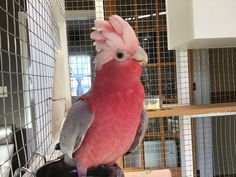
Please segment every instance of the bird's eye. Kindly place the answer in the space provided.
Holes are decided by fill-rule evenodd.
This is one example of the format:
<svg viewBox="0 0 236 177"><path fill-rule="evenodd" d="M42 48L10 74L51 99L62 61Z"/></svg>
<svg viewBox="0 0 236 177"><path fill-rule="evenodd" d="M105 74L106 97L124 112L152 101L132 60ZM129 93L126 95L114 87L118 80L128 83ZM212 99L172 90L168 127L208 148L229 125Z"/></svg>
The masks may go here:
<svg viewBox="0 0 236 177"><path fill-rule="evenodd" d="M125 56L124 55L122 52L118 52L116 55L117 60L118 59L121 59Z"/></svg>
<svg viewBox="0 0 236 177"><path fill-rule="evenodd" d="M128 53L125 51L117 51L115 55L115 59L118 61L125 61L128 57Z"/></svg>

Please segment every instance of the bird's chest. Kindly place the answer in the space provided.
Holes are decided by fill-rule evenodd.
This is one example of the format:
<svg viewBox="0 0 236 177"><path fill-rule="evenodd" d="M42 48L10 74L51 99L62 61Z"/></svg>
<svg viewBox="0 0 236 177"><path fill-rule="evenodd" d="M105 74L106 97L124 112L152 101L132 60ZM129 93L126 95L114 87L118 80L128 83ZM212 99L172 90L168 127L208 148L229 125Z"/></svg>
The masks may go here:
<svg viewBox="0 0 236 177"><path fill-rule="evenodd" d="M86 134L81 150L81 154L90 154L92 151L95 156L95 165L101 163L105 164L107 163L114 162L118 158L127 152L131 145L134 139L138 127L140 122L140 118L143 107L143 92L135 92L134 90L130 90L125 92L117 92L110 94L100 94L88 101L91 110L93 110L95 115L94 120L91 126Z"/></svg>
<svg viewBox="0 0 236 177"><path fill-rule="evenodd" d="M96 99L97 101L94 105L95 118L94 123L91 128L98 134L102 136L104 135L108 139L113 139L110 137L115 136L117 141L122 140L124 141L124 137L128 139L132 139L136 131L140 121L140 117L143 105L143 95L138 93L133 90L129 90L125 92L116 92L111 94L99 95Z"/></svg>
<svg viewBox="0 0 236 177"><path fill-rule="evenodd" d="M120 124L124 123L128 124L134 121L133 119L137 119L135 118L140 115L140 110L142 110L143 99L142 95L138 95L135 91L130 89L131 90L129 90L125 92L118 91L114 93L111 94L99 95L97 101L95 105L95 115L97 119L97 121L107 121L111 123L115 123Z"/></svg>

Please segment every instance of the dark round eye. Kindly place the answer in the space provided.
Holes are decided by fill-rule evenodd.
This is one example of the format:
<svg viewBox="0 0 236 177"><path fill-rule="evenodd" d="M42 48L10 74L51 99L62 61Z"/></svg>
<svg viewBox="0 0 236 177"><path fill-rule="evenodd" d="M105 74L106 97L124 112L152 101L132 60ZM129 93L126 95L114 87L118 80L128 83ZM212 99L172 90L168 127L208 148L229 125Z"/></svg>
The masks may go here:
<svg viewBox="0 0 236 177"><path fill-rule="evenodd" d="M122 62L126 60L129 56L129 54L124 50L118 50L115 54L115 59L120 62Z"/></svg>
<svg viewBox="0 0 236 177"><path fill-rule="evenodd" d="M116 55L117 59L122 59L124 56L125 55L121 52L118 52Z"/></svg>

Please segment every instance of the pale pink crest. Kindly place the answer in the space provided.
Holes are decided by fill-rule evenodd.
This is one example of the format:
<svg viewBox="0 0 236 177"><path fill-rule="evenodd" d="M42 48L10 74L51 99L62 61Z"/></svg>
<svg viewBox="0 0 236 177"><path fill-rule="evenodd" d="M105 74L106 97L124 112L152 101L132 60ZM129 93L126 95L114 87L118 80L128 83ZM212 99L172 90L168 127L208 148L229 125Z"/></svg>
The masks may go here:
<svg viewBox="0 0 236 177"><path fill-rule="evenodd" d="M102 31L94 31L90 34L90 38L96 41L99 40L106 40L104 36L102 35Z"/></svg>
<svg viewBox="0 0 236 177"><path fill-rule="evenodd" d="M95 64L95 69L99 69L98 70L102 67L102 65L106 63L112 59L116 51L113 47L113 49L109 47L106 48L102 50L104 51L99 52L95 58L94 62Z"/></svg>
<svg viewBox="0 0 236 177"><path fill-rule="evenodd" d="M109 21L99 20L95 20L95 24L94 29L98 31L114 31L114 29L110 22Z"/></svg>
<svg viewBox="0 0 236 177"><path fill-rule="evenodd" d="M110 47L114 47L120 49L125 49L125 45L122 39L118 34L106 31L105 31L102 33L103 35L106 39L106 44L110 46Z"/></svg>
<svg viewBox="0 0 236 177"><path fill-rule="evenodd" d="M133 55L136 51L139 45L139 42L134 31L128 22L127 22L123 19L117 15L111 15L113 16L109 17L109 21L101 20L96 20L95 23L95 27L92 29L97 30L91 33L91 38L95 40L94 45L96 46L96 50L99 51L99 52L95 58L94 62L95 64L95 69L99 69L104 64L113 59L117 50L124 50L131 55Z"/></svg>
<svg viewBox="0 0 236 177"><path fill-rule="evenodd" d="M109 19L111 23L117 32L117 33L121 35L122 39L124 42L126 49L131 53L135 52L138 46L139 46L139 42L135 33L133 29L129 24L129 23L124 20L119 16L118 15L114 15L110 17L109 18ZM122 34L121 32L122 30Z"/></svg>

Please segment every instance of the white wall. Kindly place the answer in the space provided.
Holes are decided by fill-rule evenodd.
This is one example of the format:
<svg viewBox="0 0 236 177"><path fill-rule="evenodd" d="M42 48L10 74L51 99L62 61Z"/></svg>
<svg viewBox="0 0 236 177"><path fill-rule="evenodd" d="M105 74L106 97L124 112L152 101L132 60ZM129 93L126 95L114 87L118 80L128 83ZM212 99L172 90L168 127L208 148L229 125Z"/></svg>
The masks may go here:
<svg viewBox="0 0 236 177"><path fill-rule="evenodd" d="M193 5L194 37L197 38L219 38L236 37L236 19L235 21L236 13L236 1L234 0L192 0Z"/></svg>
<svg viewBox="0 0 236 177"><path fill-rule="evenodd" d="M180 0L176 1L172 0L166 0L167 19L168 41L168 49L180 49L182 50L190 48L192 49L203 48L226 47L231 47L236 46L236 19L235 21L236 13L236 0Z"/></svg>
<svg viewBox="0 0 236 177"><path fill-rule="evenodd" d="M189 41L193 39L193 35L192 6L192 1L190 0L180 0L176 1L172 0L166 0L166 6L167 12L166 16L167 20L167 24L168 44L168 48L173 48L188 42Z"/></svg>

